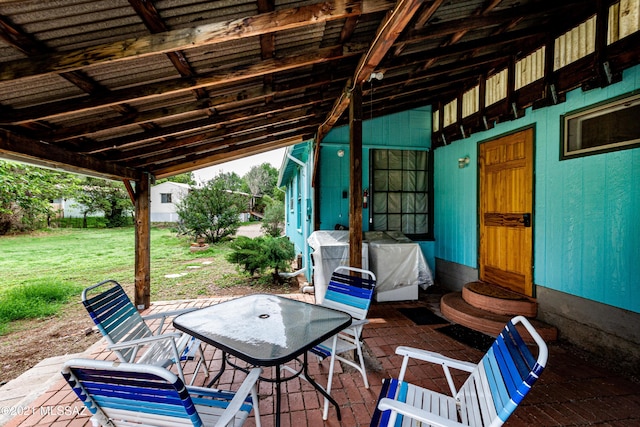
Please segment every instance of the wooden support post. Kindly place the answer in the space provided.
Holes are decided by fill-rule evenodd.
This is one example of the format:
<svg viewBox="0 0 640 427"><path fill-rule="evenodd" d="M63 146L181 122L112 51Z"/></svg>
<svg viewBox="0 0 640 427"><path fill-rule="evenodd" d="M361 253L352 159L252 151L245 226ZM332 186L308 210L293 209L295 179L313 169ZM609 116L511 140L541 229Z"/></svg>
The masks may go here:
<svg viewBox="0 0 640 427"><path fill-rule="evenodd" d="M140 310L150 307L150 178L148 174L143 174L143 179L136 181L135 202L135 290L134 302L136 307Z"/></svg>
<svg viewBox="0 0 640 427"><path fill-rule="evenodd" d="M349 206L350 254L350 267L362 268L362 144L362 84L356 84L351 94L349 123L350 121L350 202Z"/></svg>

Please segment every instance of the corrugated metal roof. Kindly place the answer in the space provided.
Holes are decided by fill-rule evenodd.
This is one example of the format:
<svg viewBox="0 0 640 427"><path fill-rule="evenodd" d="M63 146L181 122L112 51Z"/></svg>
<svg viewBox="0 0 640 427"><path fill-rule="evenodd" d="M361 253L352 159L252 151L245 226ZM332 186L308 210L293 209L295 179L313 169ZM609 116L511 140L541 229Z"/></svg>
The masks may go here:
<svg viewBox="0 0 640 427"><path fill-rule="evenodd" d="M596 2L535 0L466 1L374 0L343 2L240 0L213 1L191 0L28 0L0 2L0 155L69 168L108 177L135 179L144 172L163 177L324 136L322 124L341 125L347 121L340 98L345 96L349 79L365 80L363 102L371 117L429 105L444 105L476 85L484 77L502 69L596 13ZM606 53L614 72L637 63L639 46L637 34L625 37L618 48ZM553 76L561 82L560 92L596 76L597 65L579 63L573 71ZM536 82L524 86L515 101L521 109L538 100L545 89ZM384 72L384 79L369 85L357 67L360 61L366 68ZM510 109L498 101L487 114L495 118L508 117ZM453 120L448 139L454 138L459 118ZM467 126L479 121L471 114Z"/></svg>

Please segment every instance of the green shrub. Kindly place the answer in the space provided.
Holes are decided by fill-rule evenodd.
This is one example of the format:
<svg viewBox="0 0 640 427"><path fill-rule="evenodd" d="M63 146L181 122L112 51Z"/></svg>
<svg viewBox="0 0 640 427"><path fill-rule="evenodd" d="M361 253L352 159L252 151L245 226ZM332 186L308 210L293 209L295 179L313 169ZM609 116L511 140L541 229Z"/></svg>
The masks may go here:
<svg viewBox="0 0 640 427"><path fill-rule="evenodd" d="M278 272L286 271L291 262L295 256L295 249L293 244L285 237L281 237L277 238L269 236L250 238L244 236L240 236L231 243L232 252L227 255L227 260L232 263L238 264L247 272L252 275L257 272L262 274L269 268L273 269L273 283L282 282Z"/></svg>
<svg viewBox="0 0 640 427"><path fill-rule="evenodd" d="M73 296L79 295L83 288L79 286L71 286L59 281L37 281L39 282L28 283L10 288L4 292L0 301L0 334L5 332L9 322L24 319L40 318L55 315L64 303L65 303Z"/></svg>

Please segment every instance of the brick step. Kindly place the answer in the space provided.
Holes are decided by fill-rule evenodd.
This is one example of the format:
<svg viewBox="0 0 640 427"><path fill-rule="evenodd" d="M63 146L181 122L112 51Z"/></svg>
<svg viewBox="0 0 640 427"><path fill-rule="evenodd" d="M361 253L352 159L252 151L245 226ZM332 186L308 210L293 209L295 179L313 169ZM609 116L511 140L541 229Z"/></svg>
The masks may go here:
<svg viewBox="0 0 640 427"><path fill-rule="evenodd" d="M537 302L517 293L486 282L477 281L465 284L462 291L462 298L469 304L474 307L497 314L511 316L518 315L522 315L529 318L535 318L537 315Z"/></svg>
<svg viewBox="0 0 640 427"><path fill-rule="evenodd" d="M450 321L467 327L494 337L498 335L504 326L513 316L493 313L485 310L480 309L471 305L464 300L461 292L455 292L444 295L441 300L440 308L443 316ZM529 319L532 324L545 341L549 342L557 340L557 329L552 326L534 319ZM525 341L530 336L523 330L519 329Z"/></svg>

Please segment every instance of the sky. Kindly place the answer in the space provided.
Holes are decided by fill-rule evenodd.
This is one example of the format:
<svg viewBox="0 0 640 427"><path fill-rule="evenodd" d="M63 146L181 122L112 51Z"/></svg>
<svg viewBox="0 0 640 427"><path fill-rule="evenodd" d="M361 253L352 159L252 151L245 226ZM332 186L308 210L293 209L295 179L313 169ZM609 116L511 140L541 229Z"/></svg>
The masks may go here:
<svg viewBox="0 0 640 427"><path fill-rule="evenodd" d="M279 170L282 165L282 162L286 148L282 148L255 155L197 170L193 172L196 183L205 182L213 178L221 173L229 173L234 172L241 177L247 173L253 166L258 166L264 163L268 163Z"/></svg>

